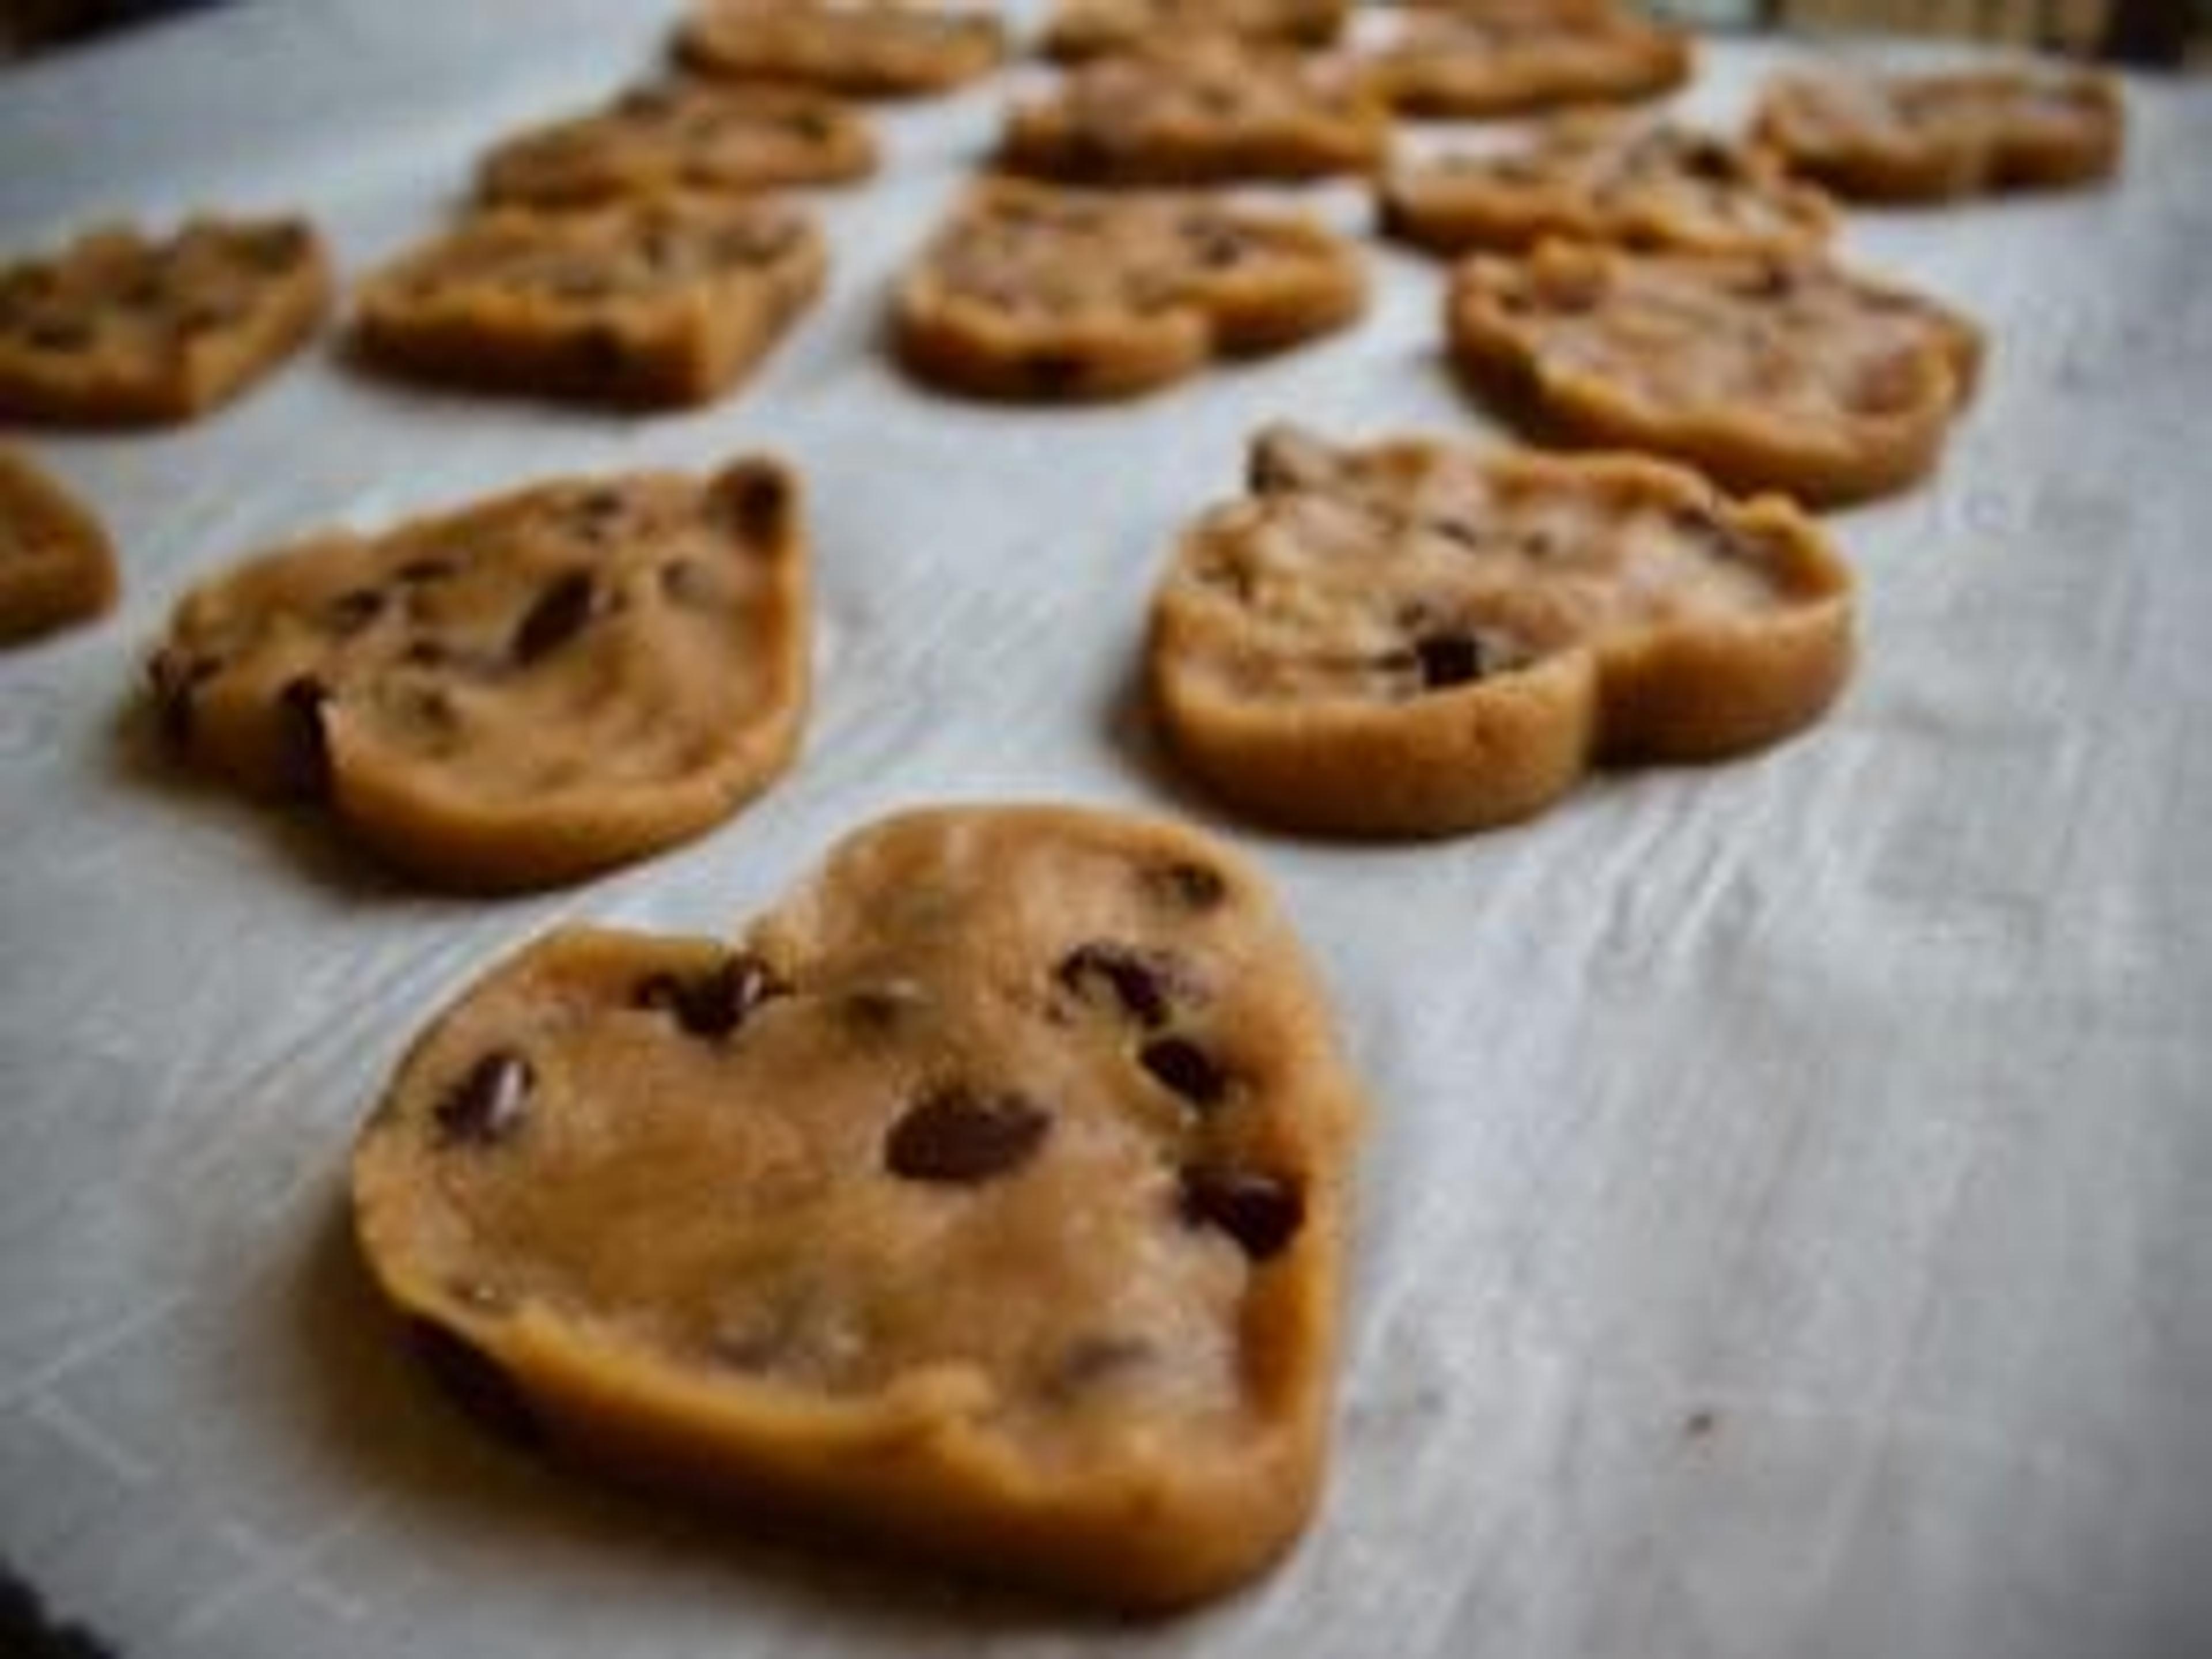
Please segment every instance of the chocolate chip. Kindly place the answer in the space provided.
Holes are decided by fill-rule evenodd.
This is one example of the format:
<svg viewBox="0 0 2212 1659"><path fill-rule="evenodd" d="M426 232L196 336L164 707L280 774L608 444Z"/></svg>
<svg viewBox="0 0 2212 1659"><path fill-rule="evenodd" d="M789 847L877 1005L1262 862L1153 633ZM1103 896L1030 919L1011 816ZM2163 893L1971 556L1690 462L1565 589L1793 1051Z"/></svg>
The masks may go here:
<svg viewBox="0 0 2212 1659"><path fill-rule="evenodd" d="M1115 1376L1145 1366L1156 1357L1155 1345L1143 1338L1106 1334L1093 1334L1077 1338L1066 1346L1053 1370L1049 1385L1051 1393L1063 1397L1083 1394Z"/></svg>
<svg viewBox="0 0 2212 1659"><path fill-rule="evenodd" d="M1181 907L1195 911L1211 910L1227 897L1228 884L1224 877L1209 866L1189 861L1178 861L1147 871L1147 880L1158 893Z"/></svg>
<svg viewBox="0 0 2212 1659"><path fill-rule="evenodd" d="M1304 1198L1297 1185L1277 1176L1212 1165L1197 1164L1185 1167L1181 1176L1180 1208L1184 1221L1193 1226L1213 1226L1231 1235L1253 1261L1265 1261L1285 1249L1304 1222Z"/></svg>
<svg viewBox="0 0 2212 1659"><path fill-rule="evenodd" d="M1170 994L1181 976L1178 963L1165 952L1143 950L1109 941L1091 941L1073 948L1059 963L1054 974L1060 984L1082 1000L1096 1002L1102 994L1111 999L1124 1014L1149 1028L1158 1028L1168 1021Z"/></svg>
<svg viewBox="0 0 2212 1659"><path fill-rule="evenodd" d="M638 1006L670 1011L684 1030L700 1037L718 1038L733 1034L757 1008L773 999L790 994L792 989L765 961L747 952L734 954L710 972L688 978L665 972L653 974L640 985L634 998Z"/></svg>
<svg viewBox="0 0 2212 1659"><path fill-rule="evenodd" d="M280 274L303 261L309 247L309 235L303 226L289 222L258 227L237 237L233 244L240 260L258 271L270 275Z"/></svg>
<svg viewBox="0 0 2212 1659"><path fill-rule="evenodd" d="M476 1426L507 1444L526 1449L540 1446L545 1438L542 1425L506 1369L476 1345L439 1322L419 1316L408 1322L408 1342L416 1358L449 1401Z"/></svg>
<svg viewBox="0 0 2212 1659"><path fill-rule="evenodd" d="M884 1145L884 1164L892 1174L909 1180L974 1184L1012 1172L1036 1154L1052 1123L1048 1113L1017 1093L1007 1092L986 1097L957 1085L938 1091L908 1109L892 1127Z"/></svg>
<svg viewBox="0 0 2212 1659"><path fill-rule="evenodd" d="M756 547L775 546L788 536L795 503L789 477L781 468L768 461L750 460L732 465L720 475L713 486L715 505L742 540Z"/></svg>
<svg viewBox="0 0 2212 1659"><path fill-rule="evenodd" d="M174 647L162 647L148 663L148 673L163 737L172 746L181 749L189 745L192 733L195 698L199 686L219 672L220 665L215 660L194 655Z"/></svg>
<svg viewBox="0 0 2212 1659"><path fill-rule="evenodd" d="M1251 249L1250 239L1235 225L1224 221L1200 217L1187 222L1183 228L1185 240L1200 266L1210 269L1223 269L1239 262Z"/></svg>
<svg viewBox="0 0 2212 1659"><path fill-rule="evenodd" d="M1446 630L1426 635L1416 641L1413 648L1425 690L1443 689L1479 680L1489 669L1480 636L1466 630Z"/></svg>
<svg viewBox="0 0 2212 1659"><path fill-rule="evenodd" d="M276 768L280 787L289 797L307 802L328 799L331 779L331 764L325 710L332 696L328 687L313 675L300 675L287 682L279 691L276 703L277 727Z"/></svg>
<svg viewBox="0 0 2212 1659"><path fill-rule="evenodd" d="M1139 1052L1139 1061L1161 1084L1194 1105L1203 1108L1217 1107L1227 1097L1229 1076L1205 1050L1186 1037L1170 1036L1152 1039Z"/></svg>
<svg viewBox="0 0 2212 1659"><path fill-rule="evenodd" d="M401 565L394 574L401 581L415 585L424 585L449 579L457 574L457 567L451 560L434 556L416 557Z"/></svg>
<svg viewBox="0 0 2212 1659"><path fill-rule="evenodd" d="M341 635L349 636L359 632L379 617L386 607L386 597L379 588L367 587L350 590L337 596L323 609L324 625Z"/></svg>
<svg viewBox="0 0 2212 1659"><path fill-rule="evenodd" d="M1021 378L1035 391L1044 396L1063 396L1072 394L1084 384L1089 374L1089 364L1081 356L1067 350L1047 349L1027 353L1019 360Z"/></svg>
<svg viewBox="0 0 2212 1659"><path fill-rule="evenodd" d="M567 643L585 628L595 608L597 595L592 578L588 572L573 571L554 580L539 595L517 628L508 649L515 663L526 666Z"/></svg>
<svg viewBox="0 0 2212 1659"><path fill-rule="evenodd" d="M1769 260L1764 262L1738 285L1737 291L1748 297L1766 300L1781 300L1792 295L1798 287L1798 276L1790 266L1779 261Z"/></svg>
<svg viewBox="0 0 2212 1659"><path fill-rule="evenodd" d="M432 1113L439 1145L494 1146L512 1137L522 1126L535 1084L535 1073L525 1058L509 1050L498 1050L484 1056L437 1103Z"/></svg>
<svg viewBox="0 0 2212 1659"><path fill-rule="evenodd" d="M90 343L93 331L90 322L80 318L50 318L34 321L24 330L25 337L32 345L46 350L67 351L79 349Z"/></svg>

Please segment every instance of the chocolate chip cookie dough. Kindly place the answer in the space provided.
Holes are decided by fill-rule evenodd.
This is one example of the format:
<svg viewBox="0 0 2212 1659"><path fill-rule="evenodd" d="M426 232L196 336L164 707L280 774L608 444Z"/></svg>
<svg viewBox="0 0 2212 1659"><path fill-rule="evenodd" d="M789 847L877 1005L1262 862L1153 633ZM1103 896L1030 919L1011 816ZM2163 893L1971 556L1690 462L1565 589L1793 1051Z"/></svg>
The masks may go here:
<svg viewBox="0 0 2212 1659"><path fill-rule="evenodd" d="M1271 823L1332 834L1435 836L1524 818L1554 802L1595 763L1707 761L1750 751L1802 729L1823 713L1847 677L1851 653L1850 580L1815 525L1784 500L1729 501L1692 472L1635 457L1568 458L1410 439L1339 449L1292 428L1271 428L1255 441L1248 499L1207 512L1185 537L1154 603L1146 666L1152 707L1178 763L1226 801Z"/></svg>
<svg viewBox="0 0 2212 1659"><path fill-rule="evenodd" d="M198 218L164 240L125 226L92 230L60 252L0 267L0 417L102 426L159 424L187 421L232 398L283 361L313 332L328 309L331 280L319 240L303 221Z"/></svg>
<svg viewBox="0 0 2212 1659"><path fill-rule="evenodd" d="M978 8L910 3L910 0L697 0L676 39L678 60L698 72L742 80L796 82L863 96L906 96L948 92L996 70L1006 55L1006 27L995 13Z"/></svg>
<svg viewBox="0 0 2212 1659"><path fill-rule="evenodd" d="M1387 112L1347 64L1210 39L1099 59L1071 70L1053 94L1013 104L1005 123L999 161L1009 170L1081 185L1210 184L1237 180L1301 180L1370 170L1382 161L1390 131Z"/></svg>
<svg viewBox="0 0 2212 1659"><path fill-rule="evenodd" d="M1139 49L1167 40L1184 42L1206 35L1219 35L1251 45L1321 47L1334 42L1350 11L1349 0L1056 0L1048 20L1043 47L1048 56L1069 62Z"/></svg>
<svg viewBox="0 0 2212 1659"><path fill-rule="evenodd" d="M1403 7L1394 13L1388 39L1366 56L1373 84L1386 100L1402 113L1432 118L1484 118L1530 113L1582 103L1623 101L1655 96L1684 83L1692 70L1692 54L1686 35L1607 0L1452 0L1448 3Z"/></svg>
<svg viewBox="0 0 2212 1659"><path fill-rule="evenodd" d="M366 359L403 374L463 386L644 406L702 404L731 389L820 293L828 264L824 241L811 221L794 209L774 202L687 193L623 199L576 212L544 213L518 208L489 209L368 278L357 294L354 338Z"/></svg>
<svg viewBox="0 0 2212 1659"><path fill-rule="evenodd" d="M363 1254L391 1302L560 1452L630 1475L838 1523L903 1552L1134 1608L1170 1607L1221 1592L1262 1569L1296 1539L1317 1498L1328 1434L1350 1159L1363 1109L1298 945L1252 868L1196 832L1164 823L1039 805L912 812L860 831L739 943L567 928L494 969L418 1039L356 1147L351 1189Z"/></svg>
<svg viewBox="0 0 2212 1659"><path fill-rule="evenodd" d="M1753 124L1756 137L1778 152L1790 169L1852 199L1873 202L1930 201L1980 191L2077 185L2108 177L2119 165L2125 112L2117 82L2102 73L2005 70L1887 77L1782 76L1767 87Z"/></svg>
<svg viewBox="0 0 2212 1659"><path fill-rule="evenodd" d="M1522 261L1478 255L1456 271L1446 307L1451 352L1466 374L1506 411L1549 439L1642 450L1690 462L1734 490L1778 489L1821 506L1864 499L1903 488L1934 466L1951 422L1972 392L1982 351L1980 331L1963 317L1929 298L1855 274L1813 252L1778 255L1642 254L1548 241Z"/></svg>
<svg viewBox="0 0 2212 1659"><path fill-rule="evenodd" d="M113 605L117 586L115 563L107 535L92 514L26 455L0 446L0 645L26 640L101 614Z"/></svg>
<svg viewBox="0 0 2212 1659"><path fill-rule="evenodd" d="M570 881L695 836L725 818L781 772L798 744L809 675L807 552L796 479L776 462L745 459L705 481L656 473L544 484L369 538L336 532L251 562L185 596L149 672L161 728L184 758L255 795L323 805L350 841L434 884L496 890Z"/></svg>
<svg viewBox="0 0 2212 1659"><path fill-rule="evenodd" d="M782 185L837 184L865 177L877 167L877 146L863 118L836 99L804 88L678 79L632 88L599 111L521 132L495 147L479 168L480 193L486 200L551 208L589 204L613 198L687 189L741 194Z"/></svg>
<svg viewBox="0 0 2212 1659"><path fill-rule="evenodd" d="M1204 197L1076 191L1012 180L994 180L975 189L897 288L895 334L902 359L925 379L978 394L1046 401L1124 397L1184 377L1216 355L1249 355L1285 348L1352 322L1364 307L1366 287L1358 256L1349 243L1298 216L1235 208Z"/></svg>
<svg viewBox="0 0 2212 1659"><path fill-rule="evenodd" d="M1399 161L1377 188L1382 226L1393 234L1437 252L1522 251L1550 236L1644 248L1726 252L1786 252L1819 246L1831 234L1836 216L1823 191L1790 179L1765 150L1672 125L1606 114L1579 113L1552 119L1524 145L1504 150L1434 152Z"/></svg>

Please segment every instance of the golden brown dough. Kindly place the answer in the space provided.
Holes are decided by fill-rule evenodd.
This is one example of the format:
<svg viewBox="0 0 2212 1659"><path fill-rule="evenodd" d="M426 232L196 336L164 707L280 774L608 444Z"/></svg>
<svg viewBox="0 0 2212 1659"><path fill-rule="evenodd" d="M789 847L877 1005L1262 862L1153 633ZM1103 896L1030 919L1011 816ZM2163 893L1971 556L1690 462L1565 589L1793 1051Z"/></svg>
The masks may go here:
<svg viewBox="0 0 2212 1659"><path fill-rule="evenodd" d="M902 1552L1133 1608L1165 1608L1222 1592L1274 1560L1304 1528L1323 1473L1352 1152L1362 1111L1317 986L1256 873L1218 842L1165 823L1039 805L910 812L860 831L734 949L712 940L565 928L492 970L418 1039L355 1150L352 1190L360 1243L379 1284L441 1358L564 1454L626 1475L840 1525Z"/></svg>
<svg viewBox="0 0 2212 1659"><path fill-rule="evenodd" d="M2124 110L2118 82L2109 75L2085 72L1987 72L1876 77L1782 76L1768 85L1753 124L1757 139L1775 149L1793 171L1852 199L1875 202L1929 201L1981 191L2071 186L2106 178L2117 170L2123 144Z"/></svg>
<svg viewBox="0 0 2212 1659"><path fill-rule="evenodd" d="M404 375L469 387L647 406L696 404L728 392L817 296L826 274L826 245L809 218L775 202L684 194L619 199L587 210L552 214L517 208L490 208L368 277L356 297L355 341L368 360Z"/></svg>
<svg viewBox="0 0 2212 1659"><path fill-rule="evenodd" d="M1382 161L1389 140L1388 113L1347 64L1208 39L1100 59L1071 70L1052 95L1013 105L1005 124L999 161L1010 170L1082 185L1208 184L1235 180L1298 180L1370 170Z"/></svg>
<svg viewBox="0 0 2212 1659"><path fill-rule="evenodd" d="M1255 441L1249 499L1208 511L1185 537L1154 603L1146 666L1152 705L1173 755L1187 771L1242 811L1285 826L1335 834L1435 836L1525 818L1556 800L1595 763L1715 760L1770 744L1816 720L1847 678L1850 659L1850 579L1814 525L1784 500L1728 501L1695 474L1637 457L1565 458L1410 439L1346 450L1282 427Z"/></svg>
<svg viewBox="0 0 2212 1659"><path fill-rule="evenodd" d="M164 240L125 226L84 234L61 252L0 267L0 417L94 425L139 425L185 422L229 400L275 368L313 333L329 308L331 280L326 257L313 230L301 219L238 220L198 217Z"/></svg>
<svg viewBox="0 0 2212 1659"><path fill-rule="evenodd" d="M1276 351L1351 323L1364 307L1366 288L1359 258L1349 243L1298 216L1234 208L1208 198L1071 191L1014 180L994 180L975 190L901 283L894 305L898 347L907 364L930 380L982 395L1049 401L1128 396L1193 374L1211 356Z"/></svg>
<svg viewBox="0 0 2212 1659"><path fill-rule="evenodd" d="M1767 255L1640 254L1550 241L1521 261L1479 255L1459 267L1447 302L1450 349L1462 370L1505 411L1545 436L1586 445L1644 450L1692 463L1734 490L1782 489L1811 504L1836 504L1885 494L1914 481L1934 466L1951 422L1972 391L1982 350L1980 332L1961 315L1912 291L1855 275L1814 252Z"/></svg>
<svg viewBox="0 0 2212 1659"><path fill-rule="evenodd" d="M807 552L797 480L776 462L750 458L703 480L657 472L542 484L368 538L335 532L250 562L186 595L151 666L152 691L165 732L184 757L255 795L322 805L351 842L437 885L498 890L569 881L693 836L721 821L781 772L798 744L809 678Z"/></svg>
<svg viewBox="0 0 2212 1659"><path fill-rule="evenodd" d="M699 72L743 80L795 82L862 96L902 96L946 93L997 68L1007 53L1005 26L994 12L974 7L943 7L906 0L697 0L678 35L677 53L683 64Z"/></svg>
<svg viewBox="0 0 2212 1659"><path fill-rule="evenodd" d="M0 644L26 640L102 614L112 605L118 585L113 556L106 533L91 513L27 456L0 446Z"/></svg>

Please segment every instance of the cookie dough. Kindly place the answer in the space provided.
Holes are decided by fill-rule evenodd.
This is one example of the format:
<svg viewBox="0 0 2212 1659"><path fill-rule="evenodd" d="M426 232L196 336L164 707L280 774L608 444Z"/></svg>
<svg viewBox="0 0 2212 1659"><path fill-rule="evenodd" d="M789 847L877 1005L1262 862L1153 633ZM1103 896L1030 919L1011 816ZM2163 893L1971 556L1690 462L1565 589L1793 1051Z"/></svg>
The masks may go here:
<svg viewBox="0 0 2212 1659"><path fill-rule="evenodd" d="M571 927L493 969L417 1040L356 1147L352 1187L359 1241L377 1281L435 1351L559 1452L630 1475L842 1525L903 1552L1134 1608L1170 1607L1220 1592L1260 1571L1295 1540L1316 1499L1327 1439L1350 1158L1363 1108L1297 942L1251 867L1196 832L1164 823L1038 805L921 811L860 831L738 945Z"/></svg>
<svg viewBox="0 0 2212 1659"><path fill-rule="evenodd" d="M479 167L480 193L486 200L548 207L589 204L618 197L684 189L743 193L785 185L837 184L863 178L877 167L877 146L864 119L836 100L806 88L676 80L632 88L602 110L520 133L494 148Z"/></svg>
<svg viewBox="0 0 2212 1659"><path fill-rule="evenodd" d="M1595 763L1711 761L1767 745L1815 720L1846 680L1851 655L1850 579L1814 524L1784 500L1729 501L1688 471L1634 457L1569 458L1411 439L1341 449L1291 428L1272 428L1255 441L1249 499L1207 512L1184 538L1154 604L1146 667L1152 706L1175 759L1221 799L1260 818L1297 829L1345 835L1438 835L1526 818L1554 802Z"/></svg>
<svg viewBox="0 0 2212 1659"><path fill-rule="evenodd" d="M794 209L772 202L686 194L624 199L577 212L545 213L518 208L489 209L368 278L357 295L355 339L366 359L405 375L465 386L646 406L701 404L729 391L818 295L826 272L825 243L811 221Z"/></svg>
<svg viewBox="0 0 2212 1659"><path fill-rule="evenodd" d="M1735 490L1780 489L1817 505L1865 499L1901 488L1933 467L1951 421L1972 392L1982 349L1979 331L1936 301L1844 270L1816 253L1772 255L1639 254L1551 241L1522 261L1478 256L1458 268L1447 305L1451 352L1467 375L1506 411L1548 438L1648 451L1690 462Z"/></svg>
<svg viewBox="0 0 2212 1659"><path fill-rule="evenodd" d="M185 759L256 795L321 805L350 841L431 884L479 890L519 889L576 879L697 835L727 817L783 770L799 741L809 675L807 554L796 479L776 462L750 458L706 480L647 473L547 483L370 537L334 532L249 563L187 595L150 667L151 690L163 730Z"/></svg>
<svg viewBox="0 0 2212 1659"><path fill-rule="evenodd" d="M1687 35L1606 0L1455 0L1449 4L1402 8L1394 15L1389 39L1373 48L1366 58L1374 85L1392 106L1406 114L1439 118L1477 118L1524 114L1582 103L1624 101L1656 96L1686 82L1693 58Z"/></svg>
<svg viewBox="0 0 2212 1659"><path fill-rule="evenodd" d="M272 369L314 331L330 307L331 277L320 240L301 220L197 218L164 240L125 226L88 232L61 252L0 267L0 417L94 425L161 424L187 421L230 399Z"/></svg>
<svg viewBox="0 0 2212 1659"><path fill-rule="evenodd" d="M910 3L906 0L699 0L677 36L678 59L699 72L750 81L794 82L862 96L904 96L947 92L996 70L1007 54L1006 35L1001 19L988 10Z"/></svg>
<svg viewBox="0 0 2212 1659"><path fill-rule="evenodd" d="M25 454L0 447L0 645L26 640L102 614L113 605L117 586L115 563L108 537L94 516Z"/></svg>
<svg viewBox="0 0 2212 1659"><path fill-rule="evenodd" d="M1668 125L1607 115L1579 114L1553 118L1527 143L1511 149L1433 153L1399 161L1377 189L1382 224L1394 235L1437 252L1520 251L1551 236L1630 246L1723 252L1781 252L1816 246L1831 235L1836 216L1823 191L1790 180L1771 155L1759 149Z"/></svg>
<svg viewBox="0 0 2212 1659"><path fill-rule="evenodd" d="M1048 20L1043 45L1046 54L1066 62L1139 49L1165 39L1186 40L1205 34L1220 34L1250 44L1321 48L1335 41L1350 9L1350 0L1057 0Z"/></svg>
<svg viewBox="0 0 2212 1659"><path fill-rule="evenodd" d="M1348 64L1288 52L1263 51L1212 39L1096 60L1069 71L1054 94L1013 105L1006 121L999 159L1009 170L1086 185L1206 184L1237 180L1296 180L1371 170L1382 161L1389 137L1389 115Z"/></svg>
<svg viewBox="0 0 2212 1659"><path fill-rule="evenodd" d="M1986 72L1875 77L1784 76L1770 84L1763 97L1753 130L1793 171L1852 199L1875 202L1924 201L2004 189L2069 186L2102 179L2117 170L2122 149L2124 115L2118 82L2109 75L2088 72Z"/></svg>
<svg viewBox="0 0 2212 1659"><path fill-rule="evenodd" d="M897 345L907 364L927 379L969 392L1042 401L1127 396L1188 375L1217 354L1249 355L1285 348L1353 321L1364 307L1366 290L1359 258L1349 243L1297 216L1237 209L1204 197L1102 193L1001 180L975 189L898 287L895 307Z"/></svg>

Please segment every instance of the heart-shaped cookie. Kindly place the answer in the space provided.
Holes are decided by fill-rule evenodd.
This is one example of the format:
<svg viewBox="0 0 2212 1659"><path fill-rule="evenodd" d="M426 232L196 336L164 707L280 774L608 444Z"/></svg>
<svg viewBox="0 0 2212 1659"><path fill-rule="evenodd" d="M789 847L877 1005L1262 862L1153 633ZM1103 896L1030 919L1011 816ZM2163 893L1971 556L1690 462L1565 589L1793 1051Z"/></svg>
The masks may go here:
<svg viewBox="0 0 2212 1659"><path fill-rule="evenodd" d="M654 473L544 484L368 538L336 533L255 561L187 594L150 669L162 727L185 757L257 794L324 804L349 837L392 863L441 884L499 890L569 880L684 839L720 821L779 773L797 745L809 681L807 551L796 479L776 462L748 459L706 480Z"/></svg>
<svg viewBox="0 0 2212 1659"><path fill-rule="evenodd" d="M1729 501L1694 473L1635 457L1571 458L1413 440L1340 450L1293 428L1274 428L1255 442L1249 499L1208 512L1186 536L1155 602L1147 660L1153 705L1176 759L1224 799L1270 821L1329 833L1420 835L1477 829L1529 816L1558 799L1596 761L1717 759L1772 742L1815 720L1842 686L1850 663L1850 580L1815 526L1786 501Z"/></svg>
<svg viewBox="0 0 2212 1659"><path fill-rule="evenodd" d="M1272 1561L1301 1530L1318 1489L1327 1437L1348 1160L1362 1109L1297 945L1253 870L1205 836L1166 824L1042 805L915 811L860 831L738 945L570 927L533 944L466 992L415 1044L356 1146L352 1178L359 1240L377 1280L443 1361L562 1451L621 1473L842 1524L901 1551L1134 1607L1170 1607L1223 1590Z"/></svg>
<svg viewBox="0 0 2212 1659"><path fill-rule="evenodd" d="M1282 349L1352 322L1365 306L1366 286L1358 255L1348 242L1297 215L1236 208L1204 196L1108 193L999 179L975 188L901 283L895 303L897 345L907 365L933 381L979 394L1043 401L1128 396L1188 375L1215 355L1243 356Z"/></svg>

